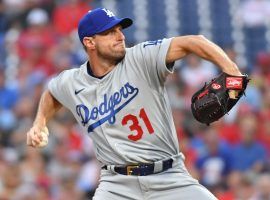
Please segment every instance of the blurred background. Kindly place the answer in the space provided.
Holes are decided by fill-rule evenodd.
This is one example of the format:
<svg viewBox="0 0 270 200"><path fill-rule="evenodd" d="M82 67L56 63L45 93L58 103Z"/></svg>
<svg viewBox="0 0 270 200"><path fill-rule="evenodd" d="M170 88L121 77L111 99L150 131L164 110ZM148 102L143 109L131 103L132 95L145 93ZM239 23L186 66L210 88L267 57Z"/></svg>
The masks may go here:
<svg viewBox="0 0 270 200"><path fill-rule="evenodd" d="M26 146L26 132L31 126L36 113L39 99L49 80L63 70L80 66L87 58L79 41L76 28L78 21L89 9L102 6L111 10L120 17L131 17L134 21L134 25L125 31L127 45L131 46L140 42L181 35L202 34L222 47L232 60L236 62L243 73L248 73L252 79L248 87L246 95L229 114L209 127L197 123L190 114L190 96L206 81L216 76L219 72L217 67L192 55L176 63L176 71L166 82L178 134L181 151L186 155L186 165L192 176L198 179L221 200L270 200L270 52L270 0L95 0L0 0L0 196L0 200L82 200L91 198L98 184L100 165L95 158L91 141L82 131L67 110L62 109L49 124L50 135L48 147L37 150Z"/></svg>

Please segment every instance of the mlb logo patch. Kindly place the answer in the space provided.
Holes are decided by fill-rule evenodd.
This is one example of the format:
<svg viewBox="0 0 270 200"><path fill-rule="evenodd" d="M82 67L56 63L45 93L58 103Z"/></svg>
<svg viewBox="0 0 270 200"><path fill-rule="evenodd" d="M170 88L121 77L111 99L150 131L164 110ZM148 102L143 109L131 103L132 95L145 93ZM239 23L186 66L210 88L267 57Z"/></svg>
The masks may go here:
<svg viewBox="0 0 270 200"><path fill-rule="evenodd" d="M226 88L231 89L242 89L243 85L243 79L240 77L227 77L226 80Z"/></svg>

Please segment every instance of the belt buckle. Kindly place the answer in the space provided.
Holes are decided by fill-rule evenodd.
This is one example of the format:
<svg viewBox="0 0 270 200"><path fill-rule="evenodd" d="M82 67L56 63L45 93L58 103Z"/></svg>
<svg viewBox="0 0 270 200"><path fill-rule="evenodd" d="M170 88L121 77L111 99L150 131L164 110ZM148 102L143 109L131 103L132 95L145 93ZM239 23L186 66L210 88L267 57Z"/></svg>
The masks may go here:
<svg viewBox="0 0 270 200"><path fill-rule="evenodd" d="M127 166L127 175L132 175L133 171L133 169L138 168L140 167L137 165L129 165L131 166ZM141 173L137 174L140 175L140 174Z"/></svg>

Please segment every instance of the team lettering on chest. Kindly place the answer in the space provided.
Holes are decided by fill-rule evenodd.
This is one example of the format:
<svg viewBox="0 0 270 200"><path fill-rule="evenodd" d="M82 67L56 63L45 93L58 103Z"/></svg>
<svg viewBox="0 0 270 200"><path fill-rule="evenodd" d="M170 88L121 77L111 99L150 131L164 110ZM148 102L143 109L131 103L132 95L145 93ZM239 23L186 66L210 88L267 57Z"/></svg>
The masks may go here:
<svg viewBox="0 0 270 200"><path fill-rule="evenodd" d="M100 104L89 109L86 105L82 104L76 105L76 112L80 118L83 126L87 125L90 121L90 123L88 126L88 132L93 132L93 130L104 123L108 121L111 125L115 123L115 115L133 100L137 95L139 91L139 89L133 86L128 82L125 84L120 89L120 90L115 92L110 95L106 94L104 94L103 99Z"/></svg>

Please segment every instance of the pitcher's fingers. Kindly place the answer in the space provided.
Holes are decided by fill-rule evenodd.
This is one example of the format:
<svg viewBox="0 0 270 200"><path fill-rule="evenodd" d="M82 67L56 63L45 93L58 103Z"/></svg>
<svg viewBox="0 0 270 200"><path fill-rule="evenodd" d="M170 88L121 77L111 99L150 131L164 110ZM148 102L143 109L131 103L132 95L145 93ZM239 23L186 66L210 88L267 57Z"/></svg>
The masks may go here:
<svg viewBox="0 0 270 200"><path fill-rule="evenodd" d="M32 141L32 147L36 147L40 142L33 140Z"/></svg>
<svg viewBox="0 0 270 200"><path fill-rule="evenodd" d="M40 141L40 143L43 139L43 138L42 134L39 134L37 135Z"/></svg>
<svg viewBox="0 0 270 200"><path fill-rule="evenodd" d="M238 91L234 90L229 90L229 97L232 99L237 99L238 95Z"/></svg>
<svg viewBox="0 0 270 200"><path fill-rule="evenodd" d="M35 143L39 143L43 140L41 139L40 139L39 135L35 134L37 135L35 135L32 137L32 141L34 141Z"/></svg>

